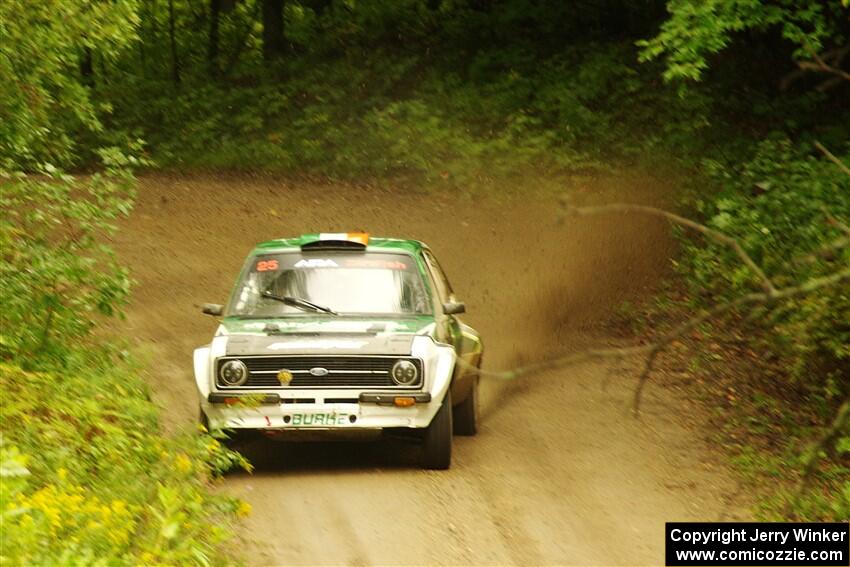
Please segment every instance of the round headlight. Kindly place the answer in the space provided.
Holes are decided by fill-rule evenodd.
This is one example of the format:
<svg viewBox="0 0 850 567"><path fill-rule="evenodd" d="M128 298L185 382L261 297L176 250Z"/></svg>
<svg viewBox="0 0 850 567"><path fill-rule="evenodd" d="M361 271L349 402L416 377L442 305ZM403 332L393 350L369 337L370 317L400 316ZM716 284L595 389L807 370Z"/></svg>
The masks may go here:
<svg viewBox="0 0 850 567"><path fill-rule="evenodd" d="M393 366L391 370L391 378L397 385L408 386L414 384L418 378L418 370L415 364L408 360L398 360Z"/></svg>
<svg viewBox="0 0 850 567"><path fill-rule="evenodd" d="M245 364L239 360L229 360L220 367L219 375L222 382L225 386L238 386L243 384L247 381L249 373Z"/></svg>

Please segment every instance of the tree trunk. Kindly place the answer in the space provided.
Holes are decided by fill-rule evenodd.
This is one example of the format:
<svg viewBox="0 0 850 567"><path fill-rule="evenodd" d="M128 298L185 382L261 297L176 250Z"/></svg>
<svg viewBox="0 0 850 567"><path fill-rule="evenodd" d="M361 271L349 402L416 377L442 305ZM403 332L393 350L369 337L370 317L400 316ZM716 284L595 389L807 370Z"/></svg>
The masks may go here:
<svg viewBox="0 0 850 567"><path fill-rule="evenodd" d="M94 73L92 53L91 48L85 47L80 60L80 71L83 84L93 88L94 85Z"/></svg>
<svg viewBox="0 0 850 567"><path fill-rule="evenodd" d="M171 71L173 83L178 86L180 82L180 67L178 57L175 33L174 2L174 0L169 0L169 33L171 56Z"/></svg>
<svg viewBox="0 0 850 567"><path fill-rule="evenodd" d="M257 3L249 17L248 21L243 29L240 33L235 47L230 54L222 70L222 77L227 78L236 65L250 35L253 28L253 23L257 16L261 5Z"/></svg>
<svg viewBox="0 0 850 567"><path fill-rule="evenodd" d="M210 22L208 52L208 63L210 71L210 75L214 78L219 75L219 67L218 63L219 49L219 27L222 4L221 0L210 0Z"/></svg>
<svg viewBox="0 0 850 567"><path fill-rule="evenodd" d="M262 0L262 9L263 31L262 35L264 59L268 62L278 59L283 54L285 49L283 16L284 0Z"/></svg>
<svg viewBox="0 0 850 567"><path fill-rule="evenodd" d="M308 7L313 10L316 14L321 16L329 8L331 4L331 0L302 0L300 4ZM437 3L441 0L429 0L429 2Z"/></svg>

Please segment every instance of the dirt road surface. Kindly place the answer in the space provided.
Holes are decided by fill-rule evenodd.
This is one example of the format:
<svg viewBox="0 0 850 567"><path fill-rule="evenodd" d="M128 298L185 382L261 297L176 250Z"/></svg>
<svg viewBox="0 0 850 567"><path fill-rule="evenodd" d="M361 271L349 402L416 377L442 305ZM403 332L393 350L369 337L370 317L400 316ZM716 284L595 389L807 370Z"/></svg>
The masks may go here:
<svg viewBox="0 0 850 567"><path fill-rule="evenodd" d="M476 438L456 438L453 467L445 472L420 470L415 449L400 442L292 444L265 441L249 448L258 470L228 477L224 489L247 500L254 508L241 533L250 565L327 564L558 564L565 565L662 564L664 521L742 519L748 514L735 496L737 488L703 439L698 411L662 388L649 388L641 421L632 418L628 411L636 364L593 362L507 382L485 381L482 393L483 428ZM465 197L446 192L426 194L361 187L296 184L268 177L154 176L143 179L137 208L117 237L116 246L138 282L125 328L150 360L149 378L170 430L191 426L198 415L192 372L192 349L209 341L217 322L199 312L201 302L224 302L247 252L258 241L308 232L365 230L375 235L412 237L428 242L442 262L460 299L468 303L465 321L480 330L486 344L485 368L498 369L612 340L598 323L622 301L646 296L668 269L673 246L664 222L623 215L558 221L556 197ZM635 202L664 205L665 186L651 179L633 177L577 183L567 189L579 202Z"/></svg>

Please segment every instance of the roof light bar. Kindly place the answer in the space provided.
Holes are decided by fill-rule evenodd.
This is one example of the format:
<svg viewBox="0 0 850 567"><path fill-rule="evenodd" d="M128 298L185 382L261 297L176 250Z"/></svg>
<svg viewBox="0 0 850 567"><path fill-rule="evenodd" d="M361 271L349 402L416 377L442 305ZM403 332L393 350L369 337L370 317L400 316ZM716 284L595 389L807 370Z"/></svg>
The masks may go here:
<svg viewBox="0 0 850 567"><path fill-rule="evenodd" d="M352 233L331 233L305 234L301 236L300 242L302 248L345 247L365 248L368 244L369 236L366 232L354 232Z"/></svg>
<svg viewBox="0 0 850 567"><path fill-rule="evenodd" d="M364 232L358 232L354 233L319 233L319 241L347 241L361 244L365 246L368 245L369 235Z"/></svg>

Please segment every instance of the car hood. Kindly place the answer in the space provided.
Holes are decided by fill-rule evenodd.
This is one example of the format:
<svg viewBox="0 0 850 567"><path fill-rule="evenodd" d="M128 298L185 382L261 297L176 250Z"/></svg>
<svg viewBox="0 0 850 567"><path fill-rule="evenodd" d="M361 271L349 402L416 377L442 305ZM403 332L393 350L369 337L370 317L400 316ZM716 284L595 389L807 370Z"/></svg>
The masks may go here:
<svg viewBox="0 0 850 567"><path fill-rule="evenodd" d="M383 319L326 318L301 320L296 318L251 320L226 318L222 323L216 335L227 336L226 354L231 356L250 355L333 354L390 355L410 355L413 338L417 335L432 335L434 328L434 317Z"/></svg>

